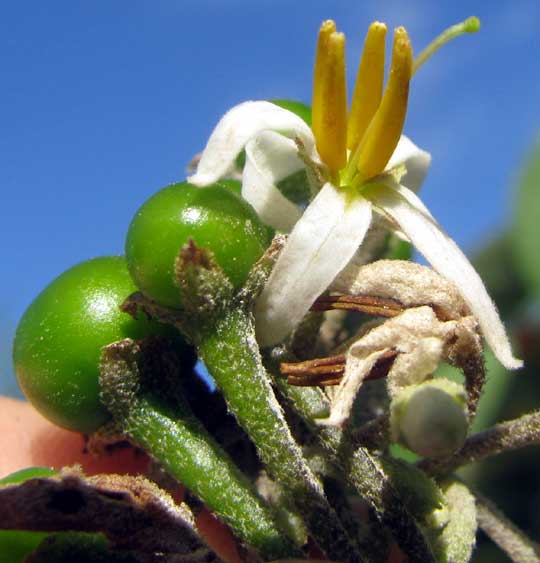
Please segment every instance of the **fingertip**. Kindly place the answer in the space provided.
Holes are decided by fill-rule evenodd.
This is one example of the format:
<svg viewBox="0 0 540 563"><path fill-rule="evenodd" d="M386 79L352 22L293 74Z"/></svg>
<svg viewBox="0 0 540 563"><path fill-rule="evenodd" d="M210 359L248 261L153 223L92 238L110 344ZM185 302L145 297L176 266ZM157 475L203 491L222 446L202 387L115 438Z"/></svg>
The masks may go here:
<svg viewBox="0 0 540 563"><path fill-rule="evenodd" d="M23 468L33 466L47 466L56 469L77 464L81 465L85 474L109 473L132 474L145 472L148 465L148 457L131 447L116 449L98 457L86 450L84 437L80 434L57 427L40 415L28 402L6 397L0 397L0 451L4 452L0 459L0 475L6 475Z"/></svg>

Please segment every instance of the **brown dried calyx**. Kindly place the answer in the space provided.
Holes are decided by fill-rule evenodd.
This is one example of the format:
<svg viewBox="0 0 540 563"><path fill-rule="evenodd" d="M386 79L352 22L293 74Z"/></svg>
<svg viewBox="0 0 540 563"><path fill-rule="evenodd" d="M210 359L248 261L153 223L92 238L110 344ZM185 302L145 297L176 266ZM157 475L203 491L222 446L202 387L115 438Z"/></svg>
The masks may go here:
<svg viewBox="0 0 540 563"><path fill-rule="evenodd" d="M440 361L447 362L462 369L465 375L470 419L474 416L484 379L481 342L476 321L454 285L429 268L410 262L394 260L382 260L353 270L346 270L331 287L332 291L344 291L348 294L324 296L318 299L312 308L316 310L353 310L384 318L383 323L365 325L347 344L345 354L293 364L283 364L281 370L293 385L338 385L332 404L330 417L320 423L339 426L348 419L354 399L363 381L386 376L389 395L393 396L403 387L420 383L431 378Z"/></svg>

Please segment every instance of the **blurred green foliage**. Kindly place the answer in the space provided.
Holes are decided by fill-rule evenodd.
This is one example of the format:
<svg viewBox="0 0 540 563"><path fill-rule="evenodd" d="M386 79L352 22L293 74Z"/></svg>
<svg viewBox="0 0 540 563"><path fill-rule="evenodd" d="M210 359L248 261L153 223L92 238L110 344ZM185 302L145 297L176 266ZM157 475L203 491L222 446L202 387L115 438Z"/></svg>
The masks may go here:
<svg viewBox="0 0 540 563"><path fill-rule="evenodd" d="M511 232L511 247L514 258L514 266L526 288L529 295L537 297L540 292L540 253L538 248L540 229L540 141L536 139L526 161L522 174L516 201L516 205Z"/></svg>
<svg viewBox="0 0 540 563"><path fill-rule="evenodd" d="M525 160L516 189L516 201L508 229L494 238L478 251L473 261L498 307L508 329L514 337L515 354L525 360L525 367L517 372L507 372L494 358L490 351L486 352L488 382L479 407L479 414L473 430L481 430L499 421L511 419L540 408L540 321L539 297L540 293L540 142L535 140ZM534 539L540 538L540 514L537 509L540 498L540 445L501 455L461 470L468 482L492 499L507 516ZM477 549L473 558L474 563L505 563L511 560L480 535Z"/></svg>

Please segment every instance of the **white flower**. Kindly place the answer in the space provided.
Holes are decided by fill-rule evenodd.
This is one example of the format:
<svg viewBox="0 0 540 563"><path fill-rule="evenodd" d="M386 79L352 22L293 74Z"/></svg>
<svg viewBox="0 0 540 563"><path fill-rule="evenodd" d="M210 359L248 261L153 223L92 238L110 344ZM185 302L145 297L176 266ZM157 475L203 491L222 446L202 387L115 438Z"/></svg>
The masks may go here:
<svg viewBox="0 0 540 563"><path fill-rule="evenodd" d="M318 296L328 288L358 250L375 215L383 217L392 229L408 238L438 272L454 283L479 323L482 333L502 364L511 369L520 367L523 363L513 357L510 345L497 311L477 273L451 238L445 233L415 194L427 171L431 156L402 135L408 100L409 83L413 73L426 58L423 52L414 64L409 38L404 28L395 29L390 75L383 96L385 25L377 22L371 25L367 35L350 112L347 112L345 75L344 34L336 32L334 21L327 21L322 24L318 42L313 97L313 122L312 129L297 115L268 102L258 101L240 104L227 113L214 130L202 155L197 171L188 181L200 186L208 185L231 172L240 149L246 148L246 160L242 181L242 194L255 208L263 220L277 229L291 232L256 306L257 336L262 346L274 345L286 338L302 319ZM278 182L306 166L311 170L321 170L326 181L304 212L285 197L277 187ZM439 37L426 51L432 52L442 43ZM469 19L461 25L460 31L471 31ZM456 25L451 30L456 35Z"/></svg>

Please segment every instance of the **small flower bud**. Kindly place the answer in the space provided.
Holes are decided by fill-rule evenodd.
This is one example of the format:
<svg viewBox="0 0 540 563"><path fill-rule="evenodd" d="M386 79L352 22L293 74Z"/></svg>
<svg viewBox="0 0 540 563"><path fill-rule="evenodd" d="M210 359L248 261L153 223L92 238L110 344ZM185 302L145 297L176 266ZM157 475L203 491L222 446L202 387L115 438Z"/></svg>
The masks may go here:
<svg viewBox="0 0 540 563"><path fill-rule="evenodd" d="M430 457L438 457L450 455L461 447L466 437L468 425L468 421L465 390L463 386L446 379L437 379L425 382L421 384L405 387L394 398L391 405L391 433L393 441L398 442L420 455Z"/></svg>

